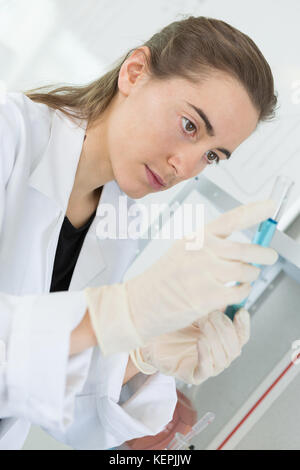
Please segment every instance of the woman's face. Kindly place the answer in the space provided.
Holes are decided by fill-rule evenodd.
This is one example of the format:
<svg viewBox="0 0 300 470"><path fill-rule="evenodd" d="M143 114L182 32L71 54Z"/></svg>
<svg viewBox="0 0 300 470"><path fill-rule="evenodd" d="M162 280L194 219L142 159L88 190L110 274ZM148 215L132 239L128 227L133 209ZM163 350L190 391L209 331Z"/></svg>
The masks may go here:
<svg viewBox="0 0 300 470"><path fill-rule="evenodd" d="M122 190L130 197L139 198L156 191L165 190L184 180L194 177L202 171L210 164L215 164L220 160L225 160L256 128L258 121L258 113L249 98L247 93L238 81L219 71L211 73L210 77L195 84L186 79L176 78L158 81L151 79L145 73L141 73L134 62L120 71L118 94L115 98L109 120L107 139L107 147L114 177ZM147 168L156 173L164 182L166 186L156 186Z"/></svg>

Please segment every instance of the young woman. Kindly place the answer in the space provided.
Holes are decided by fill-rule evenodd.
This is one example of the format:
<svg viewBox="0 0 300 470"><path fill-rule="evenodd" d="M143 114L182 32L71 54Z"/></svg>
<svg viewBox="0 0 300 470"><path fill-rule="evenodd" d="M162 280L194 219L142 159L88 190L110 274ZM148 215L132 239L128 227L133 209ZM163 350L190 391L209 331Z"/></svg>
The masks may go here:
<svg viewBox="0 0 300 470"><path fill-rule="evenodd" d="M226 23L214 19L190 17L167 26L142 46L132 50L107 74L86 86L31 90L26 93L8 93L0 108L0 340L5 354L0 365L0 448L21 448L31 423L39 424L58 439L76 448L103 449L116 446L129 439L159 432L171 420L176 402L175 377L195 385L220 372L238 356L249 335L249 314L240 310L233 323L219 310L228 304L239 302L248 295L251 282L257 278L260 270L249 263L273 264L278 256L272 249L230 242L225 238L232 232L259 222L272 214L272 201L243 206L222 216L206 227L204 246L198 251L187 251L184 239L176 241L165 255L141 275L122 284L122 277L135 255L138 242L132 239L101 239L97 236L98 208L107 202L118 210L118 196L127 195L129 204L154 191L167 189L198 174L209 164L228 159L232 153L255 129L258 123L273 116L276 100L271 70L263 56L251 39ZM240 281L237 287L225 287L227 281Z"/></svg>

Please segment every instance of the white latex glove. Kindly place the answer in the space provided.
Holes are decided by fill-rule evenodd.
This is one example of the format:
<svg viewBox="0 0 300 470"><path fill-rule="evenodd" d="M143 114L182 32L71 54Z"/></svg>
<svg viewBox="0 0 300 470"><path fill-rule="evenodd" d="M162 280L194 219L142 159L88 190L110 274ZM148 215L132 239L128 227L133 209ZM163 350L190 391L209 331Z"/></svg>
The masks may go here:
<svg viewBox="0 0 300 470"><path fill-rule="evenodd" d="M147 345L130 352L130 357L137 368L145 374L152 374L158 371L166 375L170 375L186 383L198 385L210 377L218 374L228 367L234 359L240 355L243 345L248 341L250 334L250 315L245 309L240 309L235 316L233 322L221 311L215 311L192 325L181 330L156 337L149 341Z"/></svg>
<svg viewBox="0 0 300 470"><path fill-rule="evenodd" d="M176 240L164 255L143 273L123 283L85 289L86 298L93 328L99 344L104 355L124 351L129 351L143 345L151 338L169 332L178 330L192 324L197 319L215 310L220 310L228 305L239 303L249 295L252 282L258 278L261 269L249 264L270 265L277 261L278 255L274 250L249 243L234 242L226 239L232 232L244 229L265 220L274 214L275 206L273 201L268 200L239 207L220 216L205 227L204 244L201 249L191 251L186 249L188 238ZM241 283L230 287L224 284L234 281Z"/></svg>

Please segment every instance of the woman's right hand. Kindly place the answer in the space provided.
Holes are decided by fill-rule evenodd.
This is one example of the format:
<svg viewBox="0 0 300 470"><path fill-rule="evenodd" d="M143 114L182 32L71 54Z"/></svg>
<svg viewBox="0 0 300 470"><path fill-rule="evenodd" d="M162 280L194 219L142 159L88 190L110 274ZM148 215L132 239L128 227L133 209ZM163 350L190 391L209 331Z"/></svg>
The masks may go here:
<svg viewBox="0 0 300 470"><path fill-rule="evenodd" d="M278 255L273 249L251 244L235 242L226 239L232 232L241 230L254 225L272 216L274 212L274 203L270 200L236 207L205 226L203 247L196 250L187 249L187 244L192 242L190 238L177 239L168 251L156 262L141 274L121 284L85 289L92 324L100 346L104 354L130 350L145 344L150 338L186 327L198 319L205 316L211 312L240 302L249 295L252 283L259 275L260 269L250 264L271 265L277 261ZM227 288L226 283L235 281L240 284Z"/></svg>

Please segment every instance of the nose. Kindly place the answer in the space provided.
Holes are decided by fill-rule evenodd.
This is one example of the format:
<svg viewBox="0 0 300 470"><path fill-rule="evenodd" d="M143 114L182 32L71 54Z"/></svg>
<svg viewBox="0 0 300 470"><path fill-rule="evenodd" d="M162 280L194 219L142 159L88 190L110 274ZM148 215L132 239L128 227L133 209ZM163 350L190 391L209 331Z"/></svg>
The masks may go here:
<svg viewBox="0 0 300 470"><path fill-rule="evenodd" d="M175 183L188 179L193 177L203 170L205 166L205 160L199 156L199 152L193 152L189 151L188 153L177 153L173 155L168 158L168 162L174 169L174 175Z"/></svg>

